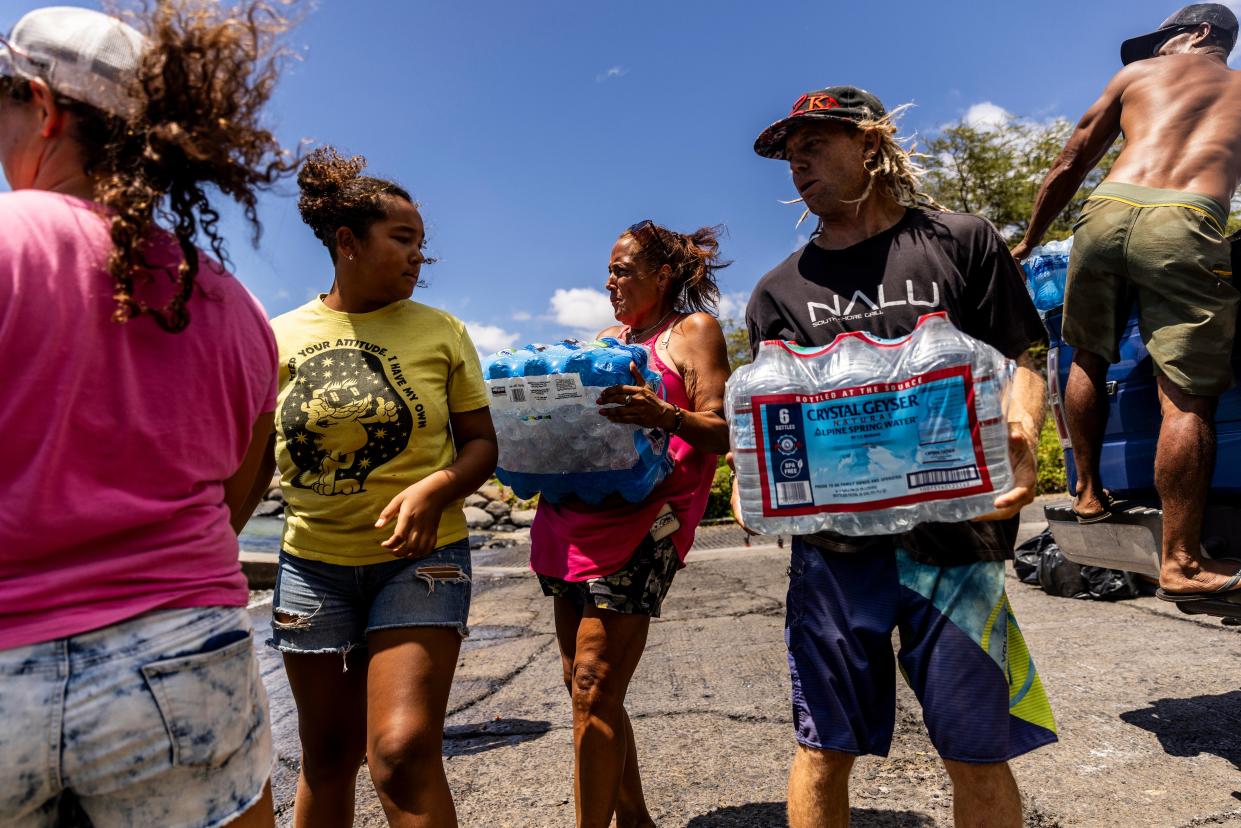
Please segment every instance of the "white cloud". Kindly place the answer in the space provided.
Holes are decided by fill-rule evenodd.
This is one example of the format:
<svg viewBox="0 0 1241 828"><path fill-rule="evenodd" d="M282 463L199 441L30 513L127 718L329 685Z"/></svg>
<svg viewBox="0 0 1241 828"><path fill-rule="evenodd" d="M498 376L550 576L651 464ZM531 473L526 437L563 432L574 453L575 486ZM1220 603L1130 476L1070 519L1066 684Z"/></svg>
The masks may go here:
<svg viewBox="0 0 1241 828"><path fill-rule="evenodd" d="M717 316L722 320L728 320L739 321L744 319L745 312L749 297L748 293L741 292L721 293Z"/></svg>
<svg viewBox="0 0 1241 828"><path fill-rule="evenodd" d="M548 318L564 329L569 334L582 338L593 338L599 331L617 324L607 292L589 288L556 289L550 300ZM743 319L750 294L746 292L722 292L717 314L721 320L731 319L735 321Z"/></svg>
<svg viewBox="0 0 1241 828"><path fill-rule="evenodd" d="M970 126L976 129L983 130L994 129L1004 125L1013 118L1012 114L1003 108L989 101L973 104L967 111L963 120Z"/></svg>
<svg viewBox="0 0 1241 828"><path fill-rule="evenodd" d="M512 313L511 318L515 321L530 321L534 316L529 312L520 310Z"/></svg>
<svg viewBox="0 0 1241 828"><path fill-rule="evenodd" d="M628 73L628 69L619 65L615 65L596 75L595 79L597 83L622 77Z"/></svg>
<svg viewBox="0 0 1241 828"><path fill-rule="evenodd" d="M463 320L468 330L471 339L479 351L485 353L492 353L516 344L519 334L505 330L499 326Z"/></svg>
<svg viewBox="0 0 1241 828"><path fill-rule="evenodd" d="M599 331L616 323L609 296L606 292L591 288L556 289L550 299L549 310L552 319L558 324L579 333L586 332L586 336L593 336Z"/></svg>

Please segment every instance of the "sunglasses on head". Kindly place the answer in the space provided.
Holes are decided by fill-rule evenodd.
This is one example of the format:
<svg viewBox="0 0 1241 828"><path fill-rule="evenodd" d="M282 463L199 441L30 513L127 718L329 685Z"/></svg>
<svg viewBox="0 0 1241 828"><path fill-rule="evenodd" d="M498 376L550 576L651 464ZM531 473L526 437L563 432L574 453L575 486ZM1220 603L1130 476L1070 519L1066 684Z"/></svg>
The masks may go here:
<svg viewBox="0 0 1241 828"><path fill-rule="evenodd" d="M658 227L651 219L645 219L630 226L626 232L642 241L640 233L649 230L651 235L659 246L663 259L668 259L668 251L660 236Z"/></svg>

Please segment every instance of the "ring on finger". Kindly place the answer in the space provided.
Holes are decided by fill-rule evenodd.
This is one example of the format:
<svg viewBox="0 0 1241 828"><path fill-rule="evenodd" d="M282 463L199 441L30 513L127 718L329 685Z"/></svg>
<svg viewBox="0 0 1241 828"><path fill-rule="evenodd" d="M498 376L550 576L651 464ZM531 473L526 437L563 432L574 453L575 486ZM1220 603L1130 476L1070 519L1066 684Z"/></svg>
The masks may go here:
<svg viewBox="0 0 1241 828"><path fill-rule="evenodd" d="M632 400L632 395L626 394L624 398L623 405L629 405Z"/></svg>

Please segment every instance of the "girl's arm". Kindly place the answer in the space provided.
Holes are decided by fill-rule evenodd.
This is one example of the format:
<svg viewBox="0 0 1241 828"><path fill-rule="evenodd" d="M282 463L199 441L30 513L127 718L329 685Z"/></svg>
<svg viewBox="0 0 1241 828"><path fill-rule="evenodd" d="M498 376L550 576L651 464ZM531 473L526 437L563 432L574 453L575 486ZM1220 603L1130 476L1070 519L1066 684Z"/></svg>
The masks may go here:
<svg viewBox="0 0 1241 828"><path fill-rule="evenodd" d="M251 441L241 464L234 474L224 482L225 502L229 510L231 526L238 535L251 516L269 485L275 464L274 449L274 412L267 412L260 415L253 426Z"/></svg>
<svg viewBox="0 0 1241 828"><path fill-rule="evenodd" d="M497 440L489 408L450 414L451 429L457 453L455 461L448 467L435 472L412 485L393 498L380 514L375 527L382 527L395 520L393 534L380 545L397 557L424 558L435 549L440 519L443 511L452 502L462 499L477 490L494 472L498 456Z"/></svg>

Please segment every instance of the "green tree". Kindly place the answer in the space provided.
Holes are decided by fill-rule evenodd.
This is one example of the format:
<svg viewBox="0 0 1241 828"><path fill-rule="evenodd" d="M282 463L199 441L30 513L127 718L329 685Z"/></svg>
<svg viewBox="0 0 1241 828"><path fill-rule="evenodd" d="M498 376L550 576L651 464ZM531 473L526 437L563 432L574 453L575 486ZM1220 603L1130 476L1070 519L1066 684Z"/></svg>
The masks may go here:
<svg viewBox="0 0 1241 828"><path fill-rule="evenodd" d="M743 321L732 319L721 319L720 323L724 332L729 362L732 370L736 370L740 366L751 362L751 354L748 331Z"/></svg>
<svg viewBox="0 0 1241 828"><path fill-rule="evenodd" d="M994 224L1009 243L1016 243L1027 229L1037 190L1074 127L1062 118L1046 122L1012 118L1001 124L979 127L962 121L948 126L929 140L924 161L928 171L925 183L928 194L948 209L982 215ZM1050 227L1045 240L1061 239L1071 235L1072 227L1088 195L1105 177L1119 154L1122 143L1118 141L1089 175L1068 206Z"/></svg>

